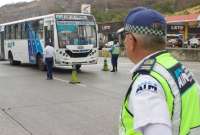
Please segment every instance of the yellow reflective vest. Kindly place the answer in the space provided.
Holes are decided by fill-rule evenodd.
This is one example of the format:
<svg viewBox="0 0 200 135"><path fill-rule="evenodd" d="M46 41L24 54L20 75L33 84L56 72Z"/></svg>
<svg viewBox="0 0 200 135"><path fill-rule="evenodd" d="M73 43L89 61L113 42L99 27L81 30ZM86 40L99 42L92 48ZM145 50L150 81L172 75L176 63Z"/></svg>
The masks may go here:
<svg viewBox="0 0 200 135"><path fill-rule="evenodd" d="M120 53L120 49L119 45L113 45L111 49L111 54L114 54L119 55Z"/></svg>

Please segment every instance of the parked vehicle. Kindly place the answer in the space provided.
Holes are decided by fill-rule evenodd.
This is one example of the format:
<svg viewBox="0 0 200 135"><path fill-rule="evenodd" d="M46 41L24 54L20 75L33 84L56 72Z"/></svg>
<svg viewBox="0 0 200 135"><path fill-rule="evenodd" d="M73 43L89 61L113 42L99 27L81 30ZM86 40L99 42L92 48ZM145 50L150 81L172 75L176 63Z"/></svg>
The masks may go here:
<svg viewBox="0 0 200 135"><path fill-rule="evenodd" d="M167 46L170 47L183 47L183 45L182 34L167 34Z"/></svg>
<svg viewBox="0 0 200 135"><path fill-rule="evenodd" d="M105 48L111 48L114 43L114 41L110 41L106 43L105 44Z"/></svg>
<svg viewBox="0 0 200 135"><path fill-rule="evenodd" d="M196 37L192 38L191 38L188 43L190 45L188 46L192 48L196 48L200 47L200 38L194 38Z"/></svg>

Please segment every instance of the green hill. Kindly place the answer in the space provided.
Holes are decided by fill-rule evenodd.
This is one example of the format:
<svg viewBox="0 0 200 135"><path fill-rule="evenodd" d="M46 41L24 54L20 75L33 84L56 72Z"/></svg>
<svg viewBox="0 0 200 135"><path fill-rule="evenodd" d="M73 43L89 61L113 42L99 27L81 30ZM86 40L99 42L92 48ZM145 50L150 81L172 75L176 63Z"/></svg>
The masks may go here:
<svg viewBox="0 0 200 135"><path fill-rule="evenodd" d="M199 5L189 8L186 9L175 13L177 15L181 15L194 14L200 14L200 5Z"/></svg>
<svg viewBox="0 0 200 135"><path fill-rule="evenodd" d="M0 7L0 23L4 23L6 22L13 21L30 17L38 16L57 12L80 12L81 3L82 4L86 3L92 5L92 14L94 14L98 22L105 22L122 21L124 17L131 8L139 6L144 6L153 8L163 13L164 14L173 14L180 10L200 4L200 0L146 0L36 0L28 3L26 2L6 5L2 7ZM191 11L189 9L184 11L180 12L180 14L186 14ZM193 9L195 12L199 12L199 6L198 6Z"/></svg>

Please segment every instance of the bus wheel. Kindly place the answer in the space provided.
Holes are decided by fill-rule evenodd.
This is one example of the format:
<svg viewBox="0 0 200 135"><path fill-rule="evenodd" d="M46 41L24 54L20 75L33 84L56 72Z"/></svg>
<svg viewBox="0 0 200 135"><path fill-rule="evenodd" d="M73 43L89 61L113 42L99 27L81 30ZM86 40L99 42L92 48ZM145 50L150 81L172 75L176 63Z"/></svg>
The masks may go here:
<svg viewBox="0 0 200 135"><path fill-rule="evenodd" d="M39 70L44 71L45 71L45 64L44 64L42 56L38 55L37 58L37 66Z"/></svg>
<svg viewBox="0 0 200 135"><path fill-rule="evenodd" d="M21 61L14 61L15 66L16 65L20 65L21 63Z"/></svg>
<svg viewBox="0 0 200 135"><path fill-rule="evenodd" d="M8 56L10 64L10 65L14 65L14 63L13 56L11 52L9 52L9 56Z"/></svg>

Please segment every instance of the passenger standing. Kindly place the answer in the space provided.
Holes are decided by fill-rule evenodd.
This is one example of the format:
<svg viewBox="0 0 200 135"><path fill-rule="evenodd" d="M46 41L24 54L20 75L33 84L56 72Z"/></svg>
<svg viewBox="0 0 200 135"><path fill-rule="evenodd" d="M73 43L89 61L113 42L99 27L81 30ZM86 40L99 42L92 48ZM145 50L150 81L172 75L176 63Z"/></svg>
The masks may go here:
<svg viewBox="0 0 200 135"><path fill-rule="evenodd" d="M110 50L111 54L111 61L113 69L112 68L111 72L117 72L118 68L118 59L120 52L120 48L118 40L115 40L113 45L112 46Z"/></svg>
<svg viewBox="0 0 200 135"><path fill-rule="evenodd" d="M47 80L52 80L53 78L53 72L52 74L53 70L53 63L54 59L53 61L55 55L55 51L53 46L49 43L48 43L45 48L44 53L45 65L46 63L47 69Z"/></svg>

